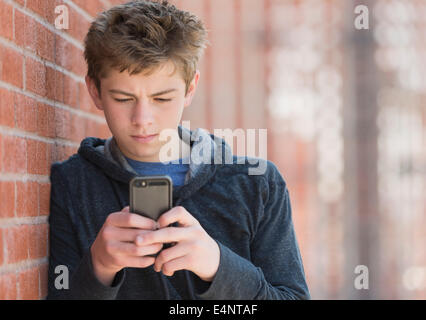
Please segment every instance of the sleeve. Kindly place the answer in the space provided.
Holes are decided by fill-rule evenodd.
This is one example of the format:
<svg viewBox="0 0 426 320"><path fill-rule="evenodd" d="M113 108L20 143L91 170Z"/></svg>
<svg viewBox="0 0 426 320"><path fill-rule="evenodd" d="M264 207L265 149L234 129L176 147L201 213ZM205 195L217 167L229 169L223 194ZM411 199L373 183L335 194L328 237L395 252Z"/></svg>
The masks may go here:
<svg viewBox="0 0 426 320"><path fill-rule="evenodd" d="M48 279L48 300L55 299L114 299L125 278L124 269L117 273L112 286L104 286L96 277L94 273L91 258L90 250L83 251L79 248L76 233L78 231L75 223L73 223L72 215L73 209L64 181L61 176L57 164L52 164L50 180L51 184L50 206L49 223L49 245L50 251L49 256Z"/></svg>
<svg viewBox="0 0 426 320"><path fill-rule="evenodd" d="M257 299L278 300L310 299L310 294L306 282L302 261L293 226L289 193L284 181L278 173L278 177L274 183L270 183L268 200L264 208L264 212L251 245L251 261L240 256L224 245L218 242L220 249L220 263L217 273L210 286L204 293L197 295L202 299L218 299L253 300Z"/></svg>

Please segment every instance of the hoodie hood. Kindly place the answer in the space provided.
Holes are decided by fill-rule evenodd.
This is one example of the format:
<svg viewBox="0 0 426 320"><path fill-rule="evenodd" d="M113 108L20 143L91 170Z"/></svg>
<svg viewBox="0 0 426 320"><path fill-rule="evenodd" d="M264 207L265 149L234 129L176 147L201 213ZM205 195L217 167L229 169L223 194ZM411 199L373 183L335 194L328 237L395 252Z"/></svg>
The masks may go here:
<svg viewBox="0 0 426 320"><path fill-rule="evenodd" d="M182 200L189 197L208 182L214 175L217 167L215 164L225 163L225 159L232 157L232 151L224 139L215 136L200 128L193 131L179 125L178 130L179 136L183 142L190 146L190 158L189 169L183 186L173 188L173 197L178 197ZM88 137L83 140L78 151L79 155L102 170L109 177L119 182L128 184L133 177L138 176L138 173L130 166L119 148L113 136L107 139L102 139L94 137Z"/></svg>

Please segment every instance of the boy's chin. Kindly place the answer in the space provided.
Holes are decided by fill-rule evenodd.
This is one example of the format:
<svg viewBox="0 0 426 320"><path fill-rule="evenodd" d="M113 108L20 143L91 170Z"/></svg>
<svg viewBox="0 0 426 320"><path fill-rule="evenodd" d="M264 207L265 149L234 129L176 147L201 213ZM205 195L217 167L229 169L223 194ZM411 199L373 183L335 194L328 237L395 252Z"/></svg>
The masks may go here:
<svg viewBox="0 0 426 320"><path fill-rule="evenodd" d="M155 149L151 148L145 148L150 150L148 150L140 151L141 147L140 147L132 154L138 159L134 159L136 160L144 162L159 162L158 158L159 156L159 152L156 152Z"/></svg>
<svg viewBox="0 0 426 320"><path fill-rule="evenodd" d="M131 144L126 144L124 148L125 152L123 152L123 148L121 148L119 144L119 148L125 156L129 158L137 161L148 162L156 162L158 161L154 159L158 159L159 149L158 147L150 145L143 145L136 143L129 143Z"/></svg>

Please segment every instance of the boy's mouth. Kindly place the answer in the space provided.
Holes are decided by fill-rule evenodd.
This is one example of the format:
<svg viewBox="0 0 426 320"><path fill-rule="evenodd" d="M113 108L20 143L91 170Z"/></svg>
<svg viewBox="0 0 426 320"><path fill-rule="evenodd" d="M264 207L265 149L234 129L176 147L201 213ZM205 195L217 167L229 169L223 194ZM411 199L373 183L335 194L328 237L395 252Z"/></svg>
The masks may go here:
<svg viewBox="0 0 426 320"><path fill-rule="evenodd" d="M137 141L142 143L146 143L151 141L159 134L154 134L152 135L142 135L132 136L133 139Z"/></svg>

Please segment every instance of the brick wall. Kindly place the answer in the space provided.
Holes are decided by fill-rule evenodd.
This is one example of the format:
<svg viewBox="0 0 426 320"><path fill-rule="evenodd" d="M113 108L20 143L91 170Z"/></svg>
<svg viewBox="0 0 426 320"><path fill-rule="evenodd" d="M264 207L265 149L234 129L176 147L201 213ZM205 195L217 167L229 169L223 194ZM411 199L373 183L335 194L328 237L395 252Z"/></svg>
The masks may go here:
<svg viewBox="0 0 426 320"><path fill-rule="evenodd" d="M77 151L80 141L87 136L106 137L110 134L102 113L96 109L90 100L84 84L86 68L82 55L83 51L83 40L93 15L102 9L112 5L112 1L90 0L92 1L18 0L14 1L0 0L0 299L43 299L47 294L48 232L48 223L50 186L49 179L51 162L64 160ZM54 23L57 16L55 7L64 4L69 10L69 30L57 30Z"/></svg>

